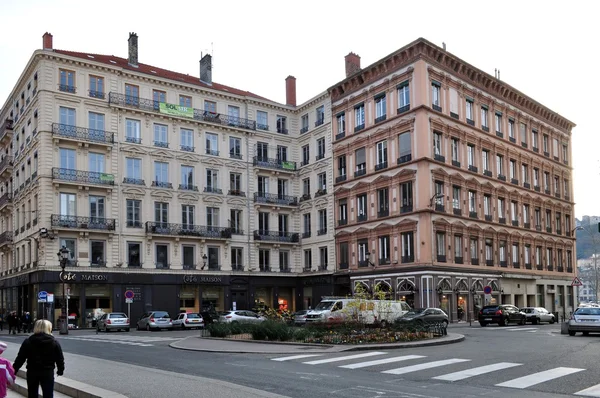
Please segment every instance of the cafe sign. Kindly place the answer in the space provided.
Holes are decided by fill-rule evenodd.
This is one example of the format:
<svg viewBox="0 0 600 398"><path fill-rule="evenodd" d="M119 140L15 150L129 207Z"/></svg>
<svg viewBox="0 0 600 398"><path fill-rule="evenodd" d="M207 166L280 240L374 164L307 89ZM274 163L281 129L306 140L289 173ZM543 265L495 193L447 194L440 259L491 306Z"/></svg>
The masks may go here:
<svg viewBox="0 0 600 398"><path fill-rule="evenodd" d="M183 282L187 284L197 284L195 283L204 284L221 284L222 282L222 277L218 276L209 276L189 275L184 275L183 278Z"/></svg>
<svg viewBox="0 0 600 398"><path fill-rule="evenodd" d="M64 282L74 282L78 280L84 282L92 281L95 282L108 282L108 275L98 274L81 274L78 279L76 273L70 272L61 272L59 275L60 280Z"/></svg>

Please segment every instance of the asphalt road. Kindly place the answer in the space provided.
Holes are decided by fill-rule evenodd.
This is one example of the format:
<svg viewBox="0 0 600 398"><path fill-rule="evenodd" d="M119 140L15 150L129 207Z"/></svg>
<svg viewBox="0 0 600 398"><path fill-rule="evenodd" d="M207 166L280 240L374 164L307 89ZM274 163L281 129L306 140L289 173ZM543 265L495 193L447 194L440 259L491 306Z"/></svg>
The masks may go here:
<svg viewBox="0 0 600 398"><path fill-rule="evenodd" d="M218 380L288 397L369 397L451 398L456 397L552 397L569 396L600 383L600 335L570 337L561 334L559 325L514 326L506 327L490 326L484 328L452 325L450 332L465 334L465 342L450 345L405 349L350 352L329 354L300 358L290 358L286 355L242 354L221 354L175 350L167 345L173 341L199 333L195 331L109 333L96 335L93 331L73 331L67 336L57 336L67 356L66 377L119 392L131 397L142 397L176 395L186 397L173 389L182 388L174 375L190 388L195 378ZM23 336L3 336L0 332L0 338L10 343L19 343ZM153 388L145 390L140 388L146 374ZM583 396L600 396L600 388Z"/></svg>

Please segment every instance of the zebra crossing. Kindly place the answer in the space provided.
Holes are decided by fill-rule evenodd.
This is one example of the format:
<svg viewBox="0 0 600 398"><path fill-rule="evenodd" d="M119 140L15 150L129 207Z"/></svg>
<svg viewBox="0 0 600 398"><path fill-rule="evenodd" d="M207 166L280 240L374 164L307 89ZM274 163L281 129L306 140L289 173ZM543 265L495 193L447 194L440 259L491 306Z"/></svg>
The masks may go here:
<svg viewBox="0 0 600 398"><path fill-rule="evenodd" d="M304 354L270 358L274 362L299 362L305 365L316 366L320 365L331 364L339 368L353 370L378 366L393 367L389 369L376 369L379 373L397 376L421 371L430 370L441 373L430 379L451 382L462 381L495 372L500 372L510 369L516 369L527 373L525 364L512 362L501 362L475 366L460 370L452 370L452 366L459 364L468 365L473 359L463 358L429 359L426 355L410 355L388 356L389 352L377 351L337 356L337 354ZM582 368L562 367L555 367L543 371L524 375L494 384L495 386L522 390L571 375L586 371ZM571 393L576 396L595 397L600 397L600 383L582 390ZM419 363L411 363L411 361L419 361ZM401 363L405 366L396 367Z"/></svg>
<svg viewBox="0 0 600 398"><path fill-rule="evenodd" d="M91 342L115 344L120 345L126 345L142 347L151 347L158 343L170 342L174 341L181 340L181 337L159 337L134 335L120 334L95 334L93 335L69 336L56 336L60 340L74 340Z"/></svg>
<svg viewBox="0 0 600 398"><path fill-rule="evenodd" d="M481 330L492 331L501 331L518 332L535 333L540 329L536 327L524 327L514 326L512 327L489 327L481 328Z"/></svg>

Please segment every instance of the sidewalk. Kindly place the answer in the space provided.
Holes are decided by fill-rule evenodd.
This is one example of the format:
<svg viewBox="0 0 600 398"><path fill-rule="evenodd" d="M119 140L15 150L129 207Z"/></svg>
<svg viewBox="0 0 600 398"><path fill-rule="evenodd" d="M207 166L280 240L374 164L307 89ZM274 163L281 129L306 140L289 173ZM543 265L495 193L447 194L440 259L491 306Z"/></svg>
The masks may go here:
<svg viewBox="0 0 600 398"><path fill-rule="evenodd" d="M310 353L332 353L354 351L410 348L450 344L460 342L464 340L464 335L456 333L449 333L445 336L429 340L420 341L379 344L347 345L333 345L311 344L280 342L258 342L250 340L239 340L192 336L169 344L170 347L183 350L209 352L234 353L263 354L287 354Z"/></svg>

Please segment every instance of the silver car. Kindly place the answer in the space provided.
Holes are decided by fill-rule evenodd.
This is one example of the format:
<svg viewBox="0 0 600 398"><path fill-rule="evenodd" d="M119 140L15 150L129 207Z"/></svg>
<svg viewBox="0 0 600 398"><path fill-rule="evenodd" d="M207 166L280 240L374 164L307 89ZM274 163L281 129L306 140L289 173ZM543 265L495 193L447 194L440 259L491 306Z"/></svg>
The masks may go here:
<svg viewBox="0 0 600 398"><path fill-rule="evenodd" d="M165 329L172 330L173 328L173 324L170 316L168 312L162 311L152 311L150 312L144 313L137 323L137 330L146 330L148 331Z"/></svg>
<svg viewBox="0 0 600 398"><path fill-rule="evenodd" d="M526 317L526 322L530 322L535 325L542 322L548 322L552 324L556 322L555 316L542 307L525 307L520 309L521 312L525 313Z"/></svg>
<svg viewBox="0 0 600 398"><path fill-rule="evenodd" d="M589 334L591 332L600 332L600 308L592 307L579 307L572 315L568 324L568 334L573 337L578 332L582 332L584 336Z"/></svg>
<svg viewBox="0 0 600 398"><path fill-rule="evenodd" d="M228 323L235 322L261 322L265 320L265 318L252 311L244 310L237 310L235 311L225 311L221 314L220 318L220 322L224 322Z"/></svg>
<svg viewBox="0 0 600 398"><path fill-rule="evenodd" d="M204 328L204 319L200 314L196 313L182 313L172 322L174 328L189 329L195 328L199 329Z"/></svg>
<svg viewBox="0 0 600 398"><path fill-rule="evenodd" d="M130 322L129 318L126 314L117 312L115 313L106 313L97 321L96 328L96 332L102 331L107 332L111 330L123 330L129 333L130 329Z"/></svg>
<svg viewBox="0 0 600 398"><path fill-rule="evenodd" d="M302 326L306 324L306 320L309 310L302 310L295 312L293 315L293 321L294 325L298 326Z"/></svg>

